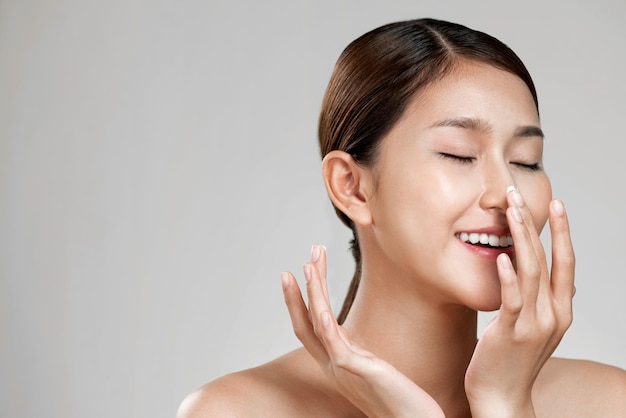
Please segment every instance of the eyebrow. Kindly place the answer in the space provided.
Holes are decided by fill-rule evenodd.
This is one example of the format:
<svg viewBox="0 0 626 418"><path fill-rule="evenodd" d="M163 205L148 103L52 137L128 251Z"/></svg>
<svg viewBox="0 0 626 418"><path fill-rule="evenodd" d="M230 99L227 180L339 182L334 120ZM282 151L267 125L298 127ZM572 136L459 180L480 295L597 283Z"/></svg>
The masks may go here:
<svg viewBox="0 0 626 418"><path fill-rule="evenodd" d="M514 136L517 137L539 137L543 139L545 137L543 132L539 127L531 125L527 126L523 126L516 129Z"/></svg>
<svg viewBox="0 0 626 418"><path fill-rule="evenodd" d="M436 122L429 128L442 127L452 127L488 133L492 131L492 125L483 119L470 117L456 117L454 118L447 118ZM516 137L537 137L544 138L544 133L538 126L530 125L525 126L521 126L516 129L513 136Z"/></svg>

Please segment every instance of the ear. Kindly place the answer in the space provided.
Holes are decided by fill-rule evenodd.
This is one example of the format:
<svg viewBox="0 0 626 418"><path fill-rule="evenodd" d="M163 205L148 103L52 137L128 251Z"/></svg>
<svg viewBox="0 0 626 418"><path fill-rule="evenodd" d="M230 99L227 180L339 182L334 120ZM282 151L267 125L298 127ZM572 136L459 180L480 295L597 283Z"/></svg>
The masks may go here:
<svg viewBox="0 0 626 418"><path fill-rule="evenodd" d="M342 151L334 150L327 154L324 158L322 164L322 170L326 189L329 196L335 206L347 216L356 224L364 225L368 225L372 223L372 217L369 206L369 196L371 196L371 187L373 184L370 172L359 166L354 160L350 154Z"/></svg>

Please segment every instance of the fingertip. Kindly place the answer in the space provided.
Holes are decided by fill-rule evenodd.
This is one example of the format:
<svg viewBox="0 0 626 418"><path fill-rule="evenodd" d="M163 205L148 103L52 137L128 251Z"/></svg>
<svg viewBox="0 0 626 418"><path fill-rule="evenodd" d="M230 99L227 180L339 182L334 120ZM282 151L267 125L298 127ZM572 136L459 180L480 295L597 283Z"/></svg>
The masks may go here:
<svg viewBox="0 0 626 418"><path fill-rule="evenodd" d="M290 276L288 272L282 272L280 276L281 276L281 281L283 290L287 290L290 284Z"/></svg>
<svg viewBox="0 0 626 418"><path fill-rule="evenodd" d="M503 270L512 270L512 265L511 261L509 257L506 253L502 253L498 255L497 259L498 263Z"/></svg>
<svg viewBox="0 0 626 418"><path fill-rule="evenodd" d="M557 216L561 217L565 214L565 210L563 202L559 199L553 199L551 203L551 208L553 213Z"/></svg>
<svg viewBox="0 0 626 418"><path fill-rule="evenodd" d="M502 286L507 288L515 285L517 278L517 276L510 258L506 253L501 253L497 258L499 278Z"/></svg>
<svg viewBox="0 0 626 418"><path fill-rule="evenodd" d="M520 208L524 206L525 205L524 200L519 190L512 190L506 195L510 198L509 202L511 206L515 206Z"/></svg>
<svg viewBox="0 0 626 418"><path fill-rule="evenodd" d="M304 270L305 279L307 283L311 280L312 276L311 265L308 263L307 263L303 265L303 272Z"/></svg>
<svg viewBox="0 0 626 418"><path fill-rule="evenodd" d="M311 256L310 261L312 262L316 262L319 258L321 254L321 246L317 244L314 244L311 249Z"/></svg>
<svg viewBox="0 0 626 418"><path fill-rule="evenodd" d="M310 262L315 263L320 260L321 257L326 254L326 247L323 245L319 244L316 244L312 245L311 250Z"/></svg>
<svg viewBox="0 0 626 418"><path fill-rule="evenodd" d="M521 307L522 301L520 292L517 281L517 276L510 258L507 253L501 253L497 259L499 273L499 277L501 285L501 311L503 315L503 320L514 320Z"/></svg>

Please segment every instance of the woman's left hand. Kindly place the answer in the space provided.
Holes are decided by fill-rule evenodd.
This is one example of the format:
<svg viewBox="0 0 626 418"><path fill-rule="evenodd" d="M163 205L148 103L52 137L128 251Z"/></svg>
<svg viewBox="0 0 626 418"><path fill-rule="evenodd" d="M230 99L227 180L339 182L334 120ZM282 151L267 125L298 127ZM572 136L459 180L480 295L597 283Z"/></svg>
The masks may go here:
<svg viewBox="0 0 626 418"><path fill-rule="evenodd" d="M465 377L465 385L473 416L522 417L535 416L531 396L532 388L539 373L556 348L572 321L572 300L574 292L574 271L575 259L570 237L568 221L561 201L555 199L550 203L549 220L552 239L552 267L549 271L544 250L533 222L531 214L518 190L508 193L507 221L514 241L517 272L506 254L501 254L496 261L501 285L502 304L499 313L485 329L476 347Z"/></svg>
<svg viewBox="0 0 626 418"><path fill-rule="evenodd" d="M360 347L350 339L347 332L333 317L330 306L326 281L326 254L323 247L315 245L313 249L311 262L305 264L304 268L307 284L308 308L305 303L297 283L292 274L286 272L282 275L284 295L295 333L306 349L320 366L328 379L332 382L342 395L369 417L415 418L420 417L439 418L444 416L443 411L432 397L389 363Z"/></svg>

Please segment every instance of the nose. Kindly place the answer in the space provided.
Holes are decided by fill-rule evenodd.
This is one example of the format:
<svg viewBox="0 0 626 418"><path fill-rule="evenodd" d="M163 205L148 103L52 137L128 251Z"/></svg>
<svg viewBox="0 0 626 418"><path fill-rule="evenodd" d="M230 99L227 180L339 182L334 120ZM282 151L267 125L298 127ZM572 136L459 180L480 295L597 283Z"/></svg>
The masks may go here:
<svg viewBox="0 0 626 418"><path fill-rule="evenodd" d="M504 213L507 208L507 187L515 185L514 179L505 162L493 162L486 165L482 178L482 192L479 200L479 204L482 209L488 211L498 211Z"/></svg>

